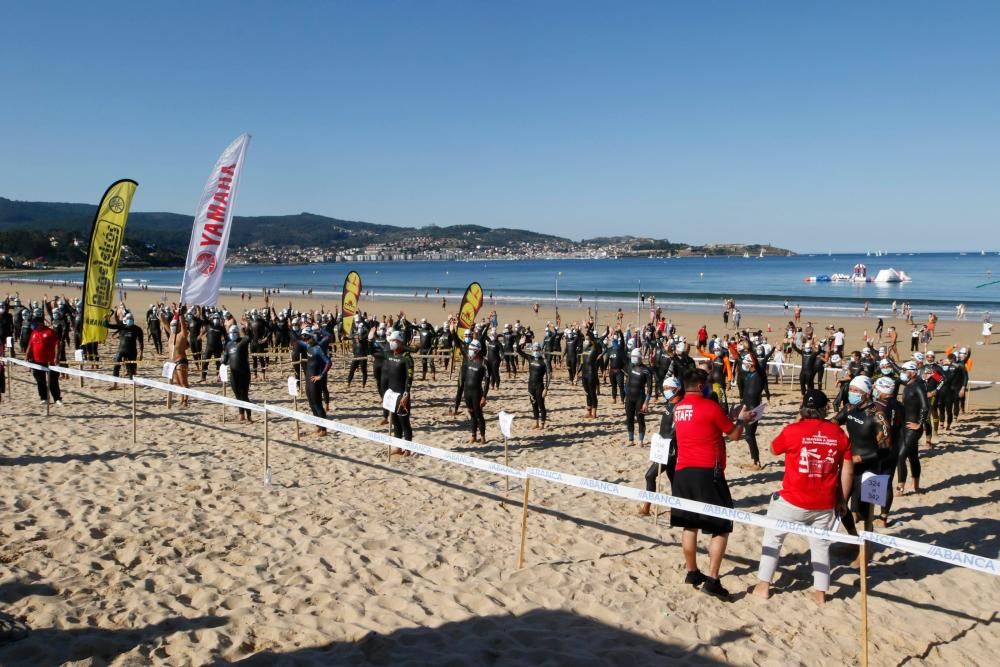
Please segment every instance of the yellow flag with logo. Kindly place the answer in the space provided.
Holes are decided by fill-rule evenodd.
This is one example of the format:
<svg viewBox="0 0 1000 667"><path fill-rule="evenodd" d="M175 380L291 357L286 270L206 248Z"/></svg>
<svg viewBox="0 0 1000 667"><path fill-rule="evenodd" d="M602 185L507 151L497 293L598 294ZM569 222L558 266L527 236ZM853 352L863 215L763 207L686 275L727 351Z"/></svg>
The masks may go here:
<svg viewBox="0 0 1000 667"><path fill-rule="evenodd" d="M105 193L98 208L92 227L83 290L83 313L82 344L103 343L108 335L107 320L112 307L115 291L116 274L124 240L125 229L132 199L138 183L129 179L123 179L112 184Z"/></svg>

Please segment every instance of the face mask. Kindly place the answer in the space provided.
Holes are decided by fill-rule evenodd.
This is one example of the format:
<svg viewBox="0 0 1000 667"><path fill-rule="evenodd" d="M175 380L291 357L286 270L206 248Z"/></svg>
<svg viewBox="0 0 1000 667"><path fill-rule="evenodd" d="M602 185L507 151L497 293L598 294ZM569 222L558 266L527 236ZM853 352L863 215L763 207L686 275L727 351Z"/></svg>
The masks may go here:
<svg viewBox="0 0 1000 667"><path fill-rule="evenodd" d="M711 388L708 386L703 386L701 390L701 393L704 398L708 398L711 394Z"/></svg>
<svg viewBox="0 0 1000 667"><path fill-rule="evenodd" d="M401 343L396 340L392 340L394 341L390 341L390 348L392 351L396 351L400 349L401 347Z"/></svg>
<svg viewBox="0 0 1000 667"><path fill-rule="evenodd" d="M753 366L754 365L746 363L742 364L742 369L746 372L752 372L753 370Z"/></svg>
<svg viewBox="0 0 1000 667"><path fill-rule="evenodd" d="M913 375L909 372L904 371L900 373L900 378L901 382L906 383L910 381L912 379Z"/></svg>
<svg viewBox="0 0 1000 667"><path fill-rule="evenodd" d="M892 373L892 369L888 367L886 368L882 368L881 370L882 374L886 376L890 376Z"/></svg>
<svg viewBox="0 0 1000 667"><path fill-rule="evenodd" d="M541 359L542 355L541 352L535 351L532 355L534 359Z"/></svg>
<svg viewBox="0 0 1000 667"><path fill-rule="evenodd" d="M475 359L476 357L476 352L473 350L469 350L467 356L470 361Z"/></svg>
<svg viewBox="0 0 1000 667"><path fill-rule="evenodd" d="M665 391L663 394L664 400L668 401L672 400L676 395L676 393L672 391Z"/></svg>
<svg viewBox="0 0 1000 667"><path fill-rule="evenodd" d="M854 393L849 393L848 400L851 405L857 405L861 403L864 397L860 394Z"/></svg>

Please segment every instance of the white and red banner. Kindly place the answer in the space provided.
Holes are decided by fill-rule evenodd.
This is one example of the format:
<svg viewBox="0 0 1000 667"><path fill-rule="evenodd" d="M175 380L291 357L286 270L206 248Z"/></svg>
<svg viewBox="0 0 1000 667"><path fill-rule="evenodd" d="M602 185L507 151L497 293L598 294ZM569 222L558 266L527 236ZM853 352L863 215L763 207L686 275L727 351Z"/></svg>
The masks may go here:
<svg viewBox="0 0 1000 667"><path fill-rule="evenodd" d="M205 188L196 212L181 289L181 302L189 305L216 306L226 257L239 181L250 136L244 133L228 146L217 161Z"/></svg>

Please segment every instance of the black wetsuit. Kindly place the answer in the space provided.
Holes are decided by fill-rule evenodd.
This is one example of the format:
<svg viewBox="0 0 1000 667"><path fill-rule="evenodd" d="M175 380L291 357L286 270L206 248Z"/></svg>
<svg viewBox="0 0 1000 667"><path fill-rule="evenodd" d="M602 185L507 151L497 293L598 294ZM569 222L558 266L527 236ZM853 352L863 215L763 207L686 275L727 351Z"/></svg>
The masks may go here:
<svg viewBox="0 0 1000 667"><path fill-rule="evenodd" d="M566 344L565 355L564 357L568 373L569 381L574 384L578 366L578 335L576 331L570 330L569 334L565 336Z"/></svg>
<svg viewBox="0 0 1000 667"><path fill-rule="evenodd" d="M207 379L207 370L210 359L215 359L215 369L217 375L221 362L219 359L224 351L225 347L226 332L221 323L217 324L210 323L205 330L205 344L202 368L202 380Z"/></svg>
<svg viewBox="0 0 1000 667"><path fill-rule="evenodd" d="M269 324L265 319L258 317L250 321L250 331L252 340L249 351L253 354L252 361L253 374L256 378L258 366L266 373L267 363L267 358L263 355L268 349L270 342L271 334Z"/></svg>
<svg viewBox="0 0 1000 667"><path fill-rule="evenodd" d="M585 392L587 407L595 410L598 406L597 392L598 390L598 364L599 360L602 355L602 350L600 345L595 341L590 344L589 349L585 349L581 359L580 372L581 382Z"/></svg>
<svg viewBox="0 0 1000 667"><path fill-rule="evenodd" d="M624 371L627 361L625 353L620 345L612 345L608 350L607 354L608 364L613 402L617 402L619 394L621 395L623 402L625 397Z"/></svg>
<svg viewBox="0 0 1000 667"><path fill-rule="evenodd" d="M503 352L502 342L494 336L486 339L485 346L485 360L489 368L490 374L490 388L500 388L501 362Z"/></svg>
<svg viewBox="0 0 1000 667"><path fill-rule="evenodd" d="M646 491L656 491L656 479L661 472L666 472L669 479L672 483L675 470L677 449L676 432L673 417L676 404L668 401L660 423L659 433L660 437L671 441L667 465L653 461L645 473Z"/></svg>
<svg viewBox="0 0 1000 667"><path fill-rule="evenodd" d="M744 371L742 382L742 404L749 409L757 408L762 402L762 396L764 388L764 375L760 370ZM756 464L760 465L760 454L756 436L758 421L746 425L745 432L745 437L748 444L752 461Z"/></svg>
<svg viewBox="0 0 1000 667"><path fill-rule="evenodd" d="M956 362L952 367L951 383L952 403L952 415L956 421L961 411L964 411L965 399L963 394L967 393L967 389L969 378L967 369L964 362Z"/></svg>
<svg viewBox="0 0 1000 667"><path fill-rule="evenodd" d="M542 357L538 358L519 351L520 356L526 360L528 371L528 391L534 419L544 424L547 419L547 410L545 404L545 393L548 388L551 375L547 361Z"/></svg>
<svg viewBox="0 0 1000 667"><path fill-rule="evenodd" d="M889 482L887 486L886 503L882 507L882 514L887 515L891 509L893 501L893 480L895 476L904 431L903 406L895 397L891 395L884 400L880 400L875 403L876 409L884 416L889 433L888 450L880 453L878 474L889 476Z"/></svg>
<svg viewBox="0 0 1000 667"><path fill-rule="evenodd" d="M380 399L383 397L386 389L386 379L383 372L384 368L385 360L389 353L388 348L388 343L384 335L379 335L375 340L371 342L370 349L373 360L373 372L374 380ZM388 419L388 410L383 408L383 417Z"/></svg>
<svg viewBox="0 0 1000 667"><path fill-rule="evenodd" d="M921 428L913 430L903 425L902 436L898 457L897 478L900 484L905 484L907 477L907 461L916 485L921 473L921 467L918 454L919 442L923 433L923 428L930 409L925 387L918 381L913 381L904 386L902 403L903 411L903 421L919 424Z"/></svg>
<svg viewBox="0 0 1000 667"><path fill-rule="evenodd" d="M400 394L409 394L411 389L414 371L413 357L406 351L399 354L390 353L384 362L383 371L387 389ZM393 435L412 442L412 429L410 421L411 405L404 409L400 408L390 415L390 421Z"/></svg>
<svg viewBox="0 0 1000 667"><path fill-rule="evenodd" d="M125 362L126 372L129 378L133 377L136 373L136 361L138 353L143 350L143 331L136 325L127 326L123 323L107 323L107 329L119 332L119 348L114 358L113 377L120 377L121 362Z"/></svg>
<svg viewBox="0 0 1000 667"><path fill-rule="evenodd" d="M486 425L482 407L481 400L487 397L491 383L489 366L483 358L478 357L467 362L464 372L463 392L465 403L471 419L473 438L479 430L482 436L485 443L485 431Z"/></svg>
<svg viewBox="0 0 1000 667"><path fill-rule="evenodd" d="M153 343L157 354L162 356L162 333L160 319L153 309L148 309L146 315L148 331L148 337Z"/></svg>
<svg viewBox="0 0 1000 667"><path fill-rule="evenodd" d="M854 480L851 499L852 503L852 511L865 521L871 518L872 506L868 503L863 503L860 497L862 477L864 472L878 473L881 465L880 459L888 455L890 435L888 425L883 414L878 411L874 403L870 402L862 406L855 407L847 406L838 416L837 421L846 426L852 450L852 455L860 457L862 461L854 463Z"/></svg>
<svg viewBox="0 0 1000 667"><path fill-rule="evenodd" d="M640 443L644 440L646 427L645 416L642 411L643 404L652 396L653 373L650 368L641 364L630 365L627 375L625 402L626 422L629 443L633 441L634 437L635 423L638 422Z"/></svg>
<svg viewBox="0 0 1000 667"><path fill-rule="evenodd" d="M222 362L228 366L230 383L235 399L250 402L249 393L251 374L249 351L252 339L245 331L244 335L236 340L226 341ZM250 419L251 411L240 407L239 411L240 416Z"/></svg>
<svg viewBox="0 0 1000 667"><path fill-rule="evenodd" d="M436 366L434 360L430 355L432 355L436 339L435 330L428 324L422 324L418 331L419 341L419 354L422 355L421 363L422 373L422 380L426 378L427 371L429 365L432 375L436 375Z"/></svg>
<svg viewBox="0 0 1000 667"><path fill-rule="evenodd" d="M368 374L368 354L369 354L367 337L360 334L355 334L352 344L352 359L346 381L349 388L356 372L360 367L362 374L362 389L366 386Z"/></svg>
<svg viewBox="0 0 1000 667"><path fill-rule="evenodd" d="M201 334L205 320L199 317L192 316L187 323L190 352L195 363L195 368L199 367L199 363L203 357L203 347L201 338Z"/></svg>
<svg viewBox="0 0 1000 667"><path fill-rule="evenodd" d="M516 377L517 371L517 358L515 352L516 334L512 331L507 331L502 334L502 339L504 358L504 364L509 377L512 375Z"/></svg>
<svg viewBox="0 0 1000 667"><path fill-rule="evenodd" d="M792 347L801 355L801 368L799 376L800 391L803 396L807 390L811 390L815 388L815 367L817 356L816 351L804 351L795 346Z"/></svg>
<svg viewBox="0 0 1000 667"><path fill-rule="evenodd" d="M307 357L305 372L306 390L306 395L313 415L322 419L327 419L327 414L324 402L329 400L329 394L327 389L327 378L331 363L330 359L326 352L321 345L313 343L307 346L305 353ZM319 380L313 380L316 376Z"/></svg>

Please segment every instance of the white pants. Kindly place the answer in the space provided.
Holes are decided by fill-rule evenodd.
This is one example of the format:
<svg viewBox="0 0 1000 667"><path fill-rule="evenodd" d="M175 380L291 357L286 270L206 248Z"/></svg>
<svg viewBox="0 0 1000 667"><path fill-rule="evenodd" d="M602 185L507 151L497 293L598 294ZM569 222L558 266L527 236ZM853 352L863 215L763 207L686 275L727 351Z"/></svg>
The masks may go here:
<svg viewBox="0 0 1000 667"><path fill-rule="evenodd" d="M796 522L831 531L836 522L836 515L833 509L825 510L808 510L797 507L786 501L775 493L768 508L767 516L781 520ZM787 533L767 528L764 534L758 576L760 581L770 583L776 569L782 545ZM814 589L824 592L828 590L830 578L829 540L808 536L813 571Z"/></svg>

